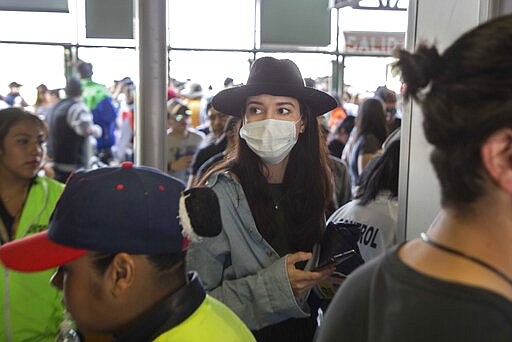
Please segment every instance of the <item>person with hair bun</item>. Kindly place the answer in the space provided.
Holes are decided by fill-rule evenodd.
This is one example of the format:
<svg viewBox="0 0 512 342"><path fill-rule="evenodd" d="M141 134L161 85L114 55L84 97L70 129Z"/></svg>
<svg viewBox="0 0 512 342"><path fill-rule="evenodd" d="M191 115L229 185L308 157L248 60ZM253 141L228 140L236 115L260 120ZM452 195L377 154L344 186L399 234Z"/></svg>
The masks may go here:
<svg viewBox="0 0 512 342"><path fill-rule="evenodd" d="M400 49L397 64L406 87L405 95L417 101L423 112L425 137L433 146L431 160L441 186L441 211L432 224L420 238L398 245L386 254L353 272L337 293L325 315L316 340L323 341L405 341L512 341L512 213L512 15L494 19L467 32L458 39L441 55L435 47L421 45L414 54Z"/></svg>

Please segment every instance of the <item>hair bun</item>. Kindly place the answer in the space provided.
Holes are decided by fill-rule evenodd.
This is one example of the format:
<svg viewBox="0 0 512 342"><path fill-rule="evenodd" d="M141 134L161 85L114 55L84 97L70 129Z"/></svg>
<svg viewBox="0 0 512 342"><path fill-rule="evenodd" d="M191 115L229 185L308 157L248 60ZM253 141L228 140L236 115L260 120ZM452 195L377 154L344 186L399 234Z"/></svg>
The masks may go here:
<svg viewBox="0 0 512 342"><path fill-rule="evenodd" d="M417 98L419 90L428 86L429 83L437 77L442 61L442 59L438 52L436 47L428 47L422 44L418 48L416 52L412 54L404 50L398 50L398 56L399 60L396 65L401 70L402 78L406 86L406 95L411 95Z"/></svg>

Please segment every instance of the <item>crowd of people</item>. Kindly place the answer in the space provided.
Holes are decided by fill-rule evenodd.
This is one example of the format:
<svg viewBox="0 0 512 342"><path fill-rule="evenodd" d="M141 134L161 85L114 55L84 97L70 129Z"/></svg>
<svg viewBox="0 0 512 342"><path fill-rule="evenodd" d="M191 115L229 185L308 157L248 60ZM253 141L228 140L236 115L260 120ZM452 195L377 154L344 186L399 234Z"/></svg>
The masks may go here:
<svg viewBox="0 0 512 342"><path fill-rule="evenodd" d="M237 86L226 79L226 88L211 97L203 96L201 85L190 81L168 91L165 171L132 164L128 147L120 155L115 143L120 131L128 133L133 144L133 82L127 77L110 90L92 80L92 65L83 61L76 66L77 75L67 81L64 99L50 99L50 90L42 86L33 112L28 112L19 92L20 84L13 82L7 109L0 110L0 258L3 272L0 340L13 341L35 339L50 341L65 331L85 340L93 332L118 341L314 341L481 341L508 341L512 339L512 257L508 247L512 230L512 116L510 112L512 59L507 58L512 40L512 15L488 22L462 35L441 55L435 47L420 45L416 52L397 51L397 64L404 81L404 95L418 102L423 109L425 135L434 148L431 158L442 189L442 210L422 238L398 244L397 229L400 134L401 123L396 93L384 86L357 104L357 110L306 81L294 61L264 56L254 61L246 83ZM340 287L326 304L319 288L336 278ZM324 258L326 230L343 248ZM356 254L361 262L349 269L337 266ZM352 235L348 241L342 233L348 226ZM50 159L44 158L46 141ZM50 160L52 168L40 170Z"/></svg>

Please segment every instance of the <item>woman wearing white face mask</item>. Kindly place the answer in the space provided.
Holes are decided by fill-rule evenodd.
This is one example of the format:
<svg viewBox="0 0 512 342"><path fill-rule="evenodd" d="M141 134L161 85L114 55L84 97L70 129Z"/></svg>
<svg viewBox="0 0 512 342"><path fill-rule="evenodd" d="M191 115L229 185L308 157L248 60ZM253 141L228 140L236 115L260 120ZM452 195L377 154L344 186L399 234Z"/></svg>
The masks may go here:
<svg viewBox="0 0 512 342"><path fill-rule="evenodd" d="M332 198L332 186L326 151L316 117L336 108L336 101L330 95L312 88L305 87L299 69L292 61L263 57L254 62L246 85L223 90L213 98L213 107L227 114L243 117L243 124L240 130L240 143L237 149L209 171L202 179L202 184L212 187L219 197L223 227L220 235L192 243L188 251L187 267L198 271L207 290L237 313L253 332L259 341L311 341L316 327L315 318L310 316L310 308L307 302L311 288L331 274L332 270L313 272L308 271L314 263L312 256L322 235L325 223L324 214L328 203Z"/></svg>

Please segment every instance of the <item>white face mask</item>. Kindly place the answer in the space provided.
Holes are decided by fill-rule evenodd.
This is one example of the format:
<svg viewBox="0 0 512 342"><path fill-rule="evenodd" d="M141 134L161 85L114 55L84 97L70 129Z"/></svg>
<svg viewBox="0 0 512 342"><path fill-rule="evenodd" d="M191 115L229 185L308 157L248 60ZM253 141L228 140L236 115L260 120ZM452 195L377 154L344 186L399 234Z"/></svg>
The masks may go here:
<svg viewBox="0 0 512 342"><path fill-rule="evenodd" d="M278 164L286 157L297 142L298 136L296 129L296 124L299 120L295 122L289 121L270 119L266 119L249 123L244 123L240 130L240 137L245 140L251 150L255 153L265 162L269 164Z"/></svg>

